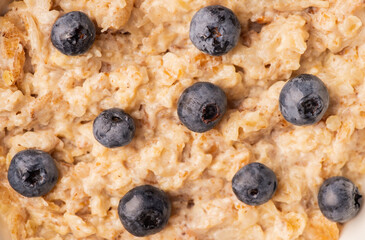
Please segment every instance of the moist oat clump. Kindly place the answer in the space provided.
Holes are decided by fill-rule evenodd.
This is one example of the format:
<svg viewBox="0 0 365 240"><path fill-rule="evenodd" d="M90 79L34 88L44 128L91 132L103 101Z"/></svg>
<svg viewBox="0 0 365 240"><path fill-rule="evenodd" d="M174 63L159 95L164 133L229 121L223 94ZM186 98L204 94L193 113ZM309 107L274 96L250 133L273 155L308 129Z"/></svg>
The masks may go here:
<svg viewBox="0 0 365 240"><path fill-rule="evenodd" d="M357 184L364 173L365 125L365 3L361 0L271 0L194 1L180 0L107 0L103 1L71 0L26 0L13 2L8 13L0 18L0 213L13 240L130 239L135 239L122 226L117 213L119 200L133 187L148 184L158 187L170 195L173 211L165 229L144 239L253 239L257 240L274 239L292 240L339 239L341 225L327 220L320 212L316 197L323 180L333 176L346 176ZM280 91L288 79L303 73L317 75L328 88L331 104L321 121L314 125L303 127L290 125L280 114L278 103ZM242 27L239 42L228 54L220 57L213 57L200 52L189 40L189 24L193 16L201 7L218 4L233 10ZM211 82L224 90L228 99L228 110L216 128L204 133L193 133L180 123L176 110L179 97L184 90L198 81ZM16 153L26 149L37 149L50 153L59 169L59 180L52 191L43 197L25 198L16 193L10 186L6 178L11 159ZM97 30L95 42L87 52L78 56L65 56L52 46L50 35L52 27L58 17L70 11L81 11L87 14L94 23ZM278 188L273 198L265 204L253 207L240 202L231 191L231 179L241 167L252 162L262 162L276 173ZM105 148L94 139L92 128L93 121L104 109L119 108L129 113L136 122L135 138L128 146L112 149Z"/></svg>

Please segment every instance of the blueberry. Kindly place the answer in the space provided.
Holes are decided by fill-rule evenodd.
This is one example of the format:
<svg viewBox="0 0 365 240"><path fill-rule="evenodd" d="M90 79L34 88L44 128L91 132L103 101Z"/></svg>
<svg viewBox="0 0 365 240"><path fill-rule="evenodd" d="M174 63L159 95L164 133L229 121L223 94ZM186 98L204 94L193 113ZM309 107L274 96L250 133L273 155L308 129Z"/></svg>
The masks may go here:
<svg viewBox="0 0 365 240"><path fill-rule="evenodd" d="M235 14L228 8L218 5L214 5L205 7L199 10L193 17L190 24L190 38L192 42L200 51L213 56L220 56L227 53L237 45L241 30L241 25Z"/></svg>
<svg viewBox="0 0 365 240"><path fill-rule="evenodd" d="M51 33L51 40L55 48L64 54L72 56L79 55L84 53L91 47L94 42L96 34L96 30L94 25L87 15L82 12L77 11L73 11L68 13L57 19L53 26Z"/></svg>
<svg viewBox="0 0 365 240"><path fill-rule="evenodd" d="M249 205L255 206L263 204L270 200L274 194L276 190L277 186L277 179L275 173L271 169L260 163L251 163L241 168L234 176L232 180L232 188L234 193L239 200Z"/></svg>
<svg viewBox="0 0 365 240"><path fill-rule="evenodd" d="M42 196L46 194L53 189L58 179L59 174L53 158L47 153L39 150L34 150L30 149L18 152L12 159L8 171L8 180L12 188L20 194L26 197L37 197Z"/></svg>
<svg viewBox="0 0 365 240"><path fill-rule="evenodd" d="M318 201L319 207L323 215L328 219L332 221L337 222L343 223L350 220L356 216L360 210L362 203L362 196L359 192L358 188L348 179L344 177L333 177L326 180L324 182L321 186L318 195Z"/></svg>
<svg viewBox="0 0 365 240"><path fill-rule="evenodd" d="M316 76L308 74L302 74L292 79L285 84L281 91L279 99L280 110L284 118L289 122L295 125L301 126L302 125L309 125L314 124L321 120L321 119L327 110L329 105L329 94L327 89L323 82Z"/></svg>
<svg viewBox="0 0 365 240"><path fill-rule="evenodd" d="M164 228L168 221L171 213L171 203L166 193L159 189L150 185L143 185L134 188L125 194L119 203L118 210L119 217L125 229L134 236L140 237L150 235L159 232Z"/></svg>
<svg viewBox="0 0 365 240"><path fill-rule="evenodd" d="M186 127L192 131L202 133L200 132L205 132L213 128L222 118L226 111L227 103L226 95L222 89L215 85L211 83L205 82L199 82L194 84L186 89L184 91L180 97L178 103L177 112L180 120Z"/></svg>
<svg viewBox="0 0 365 240"><path fill-rule="evenodd" d="M125 113L122 109L115 108L111 108L100 113L96 118L93 123L93 133L95 138L99 143L108 148L112 148L124 146L131 142L135 134L135 126L133 118L129 114Z"/></svg>

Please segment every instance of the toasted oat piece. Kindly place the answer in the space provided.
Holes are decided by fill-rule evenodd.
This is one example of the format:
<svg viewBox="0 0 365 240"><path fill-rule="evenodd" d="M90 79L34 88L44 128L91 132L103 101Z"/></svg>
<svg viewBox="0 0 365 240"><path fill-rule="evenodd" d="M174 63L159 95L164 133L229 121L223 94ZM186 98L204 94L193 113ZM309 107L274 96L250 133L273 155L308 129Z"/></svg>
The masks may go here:
<svg viewBox="0 0 365 240"><path fill-rule="evenodd" d="M0 17L0 55L2 56L0 59L0 75L2 79L0 85L11 86L22 77L23 73L23 68L25 61L25 55L24 48L22 44L22 40L24 39L24 36L18 28L6 17Z"/></svg>

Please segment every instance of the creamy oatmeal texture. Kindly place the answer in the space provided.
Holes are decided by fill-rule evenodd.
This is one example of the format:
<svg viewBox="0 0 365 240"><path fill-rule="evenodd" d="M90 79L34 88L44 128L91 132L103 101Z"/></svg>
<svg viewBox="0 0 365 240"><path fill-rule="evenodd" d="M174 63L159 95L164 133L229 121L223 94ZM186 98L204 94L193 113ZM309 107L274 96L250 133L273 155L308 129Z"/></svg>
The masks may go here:
<svg viewBox="0 0 365 240"><path fill-rule="evenodd" d="M12 3L9 12L0 19L0 140L0 212L14 240L109 239L137 239L124 230L117 214L118 201L126 192L137 185L150 184L161 188L170 195L173 209L169 223L163 231L144 239L171 239L318 240L334 240L339 238L341 226L324 218L317 205L317 192L324 179L337 175L347 176L358 185L361 175L365 173L365 10L364 0L234 0L228 1L186 0L25 0ZM278 99L281 88L289 78L302 73L315 74L323 80L330 92L330 108L320 123L307 127L297 127L285 122L278 109ZM189 22L198 9L211 4L221 4L233 10L241 22L242 32L238 46L224 57L211 57L198 51L189 40ZM229 108L221 123L211 131L201 134L191 132L179 122L176 111L177 101L183 90L197 81L209 81L221 87L228 96ZM26 199L11 189L6 177L11 158L18 152L30 147L49 152L56 160L60 173L60 178L54 189L44 197ZM94 45L87 53L76 57L65 56L56 50L50 42L50 34L53 23L61 15L74 9L87 13L99 28ZM231 188L231 179L239 168L253 161L264 163L276 173L279 185L273 199L262 206L252 207L241 203L234 195ZM101 111L113 107L122 108L136 120L136 136L128 146L114 149L106 149L93 138L92 121Z"/></svg>

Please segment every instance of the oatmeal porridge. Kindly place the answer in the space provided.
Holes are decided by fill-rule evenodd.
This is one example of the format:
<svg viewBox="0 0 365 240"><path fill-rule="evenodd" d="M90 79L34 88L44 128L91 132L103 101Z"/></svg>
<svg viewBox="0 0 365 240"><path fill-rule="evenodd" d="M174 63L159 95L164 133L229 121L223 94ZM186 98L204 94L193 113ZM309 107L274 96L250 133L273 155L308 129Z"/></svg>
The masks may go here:
<svg viewBox="0 0 365 240"><path fill-rule="evenodd" d="M327 220L320 211L317 200L318 191L324 180L334 176L345 176L358 185L365 168L365 6L364 0L195 0L26 0L11 2L8 13L0 18L0 213L13 240L138 239L125 230L118 216L118 205L121 198L134 187L145 184L153 185L167 193L171 202L171 216L164 230L144 239L175 239L314 240L338 240L343 225ZM307 126L296 126L285 121L279 110L279 94L285 83L291 78L303 73L317 75L328 88L330 103L327 111L319 123ZM210 56L198 50L189 39L189 27L192 17L200 8L218 3L232 10L242 26L237 46L223 56ZM15 154L25 149L37 149L49 153L54 159L59 172L59 178L53 189L42 197L26 198L14 191L7 180L9 165ZM182 124L177 113L177 104L182 92L197 82L210 82L221 88L227 96L227 110L221 121L212 129L203 133L194 133ZM51 44L52 26L59 17L71 11L81 11L88 15L96 27L96 40L87 52L76 56L64 55ZM253 162L263 163L275 172L278 184L277 189L271 200L259 206L251 206L239 201L232 191L232 178L241 167ZM135 120L135 136L128 145L116 148L106 148L93 137L93 121L103 110L121 108Z"/></svg>

